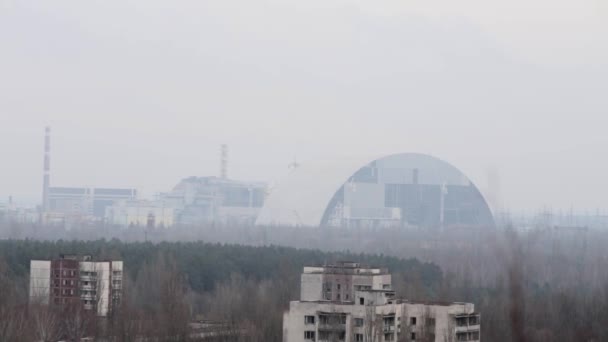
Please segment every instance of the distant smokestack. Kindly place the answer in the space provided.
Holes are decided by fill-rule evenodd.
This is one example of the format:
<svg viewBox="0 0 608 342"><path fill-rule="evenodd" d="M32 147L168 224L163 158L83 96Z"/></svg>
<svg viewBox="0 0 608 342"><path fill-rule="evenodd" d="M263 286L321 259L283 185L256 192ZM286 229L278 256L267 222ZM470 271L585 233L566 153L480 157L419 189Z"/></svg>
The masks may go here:
<svg viewBox="0 0 608 342"><path fill-rule="evenodd" d="M227 176L228 160L228 147L226 144L222 144L220 150L220 177L223 179L227 179L228 175Z"/></svg>
<svg viewBox="0 0 608 342"><path fill-rule="evenodd" d="M49 212L49 198L50 176L50 128L48 125L45 129L44 155L43 176L43 183L42 208L43 212Z"/></svg>

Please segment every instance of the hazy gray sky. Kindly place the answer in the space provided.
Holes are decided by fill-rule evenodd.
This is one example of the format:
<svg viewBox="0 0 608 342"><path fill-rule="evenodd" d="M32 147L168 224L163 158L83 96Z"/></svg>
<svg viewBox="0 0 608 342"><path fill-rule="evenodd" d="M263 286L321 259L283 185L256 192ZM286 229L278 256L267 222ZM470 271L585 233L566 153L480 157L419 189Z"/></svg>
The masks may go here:
<svg viewBox="0 0 608 342"><path fill-rule="evenodd" d="M271 182L286 173L287 164L296 156L301 161L333 156L399 152L424 152L445 159L467 173L484 189L489 168L499 169L503 201L514 210L541 207L607 208L608 178L608 3L604 0L382 0L370 1L348 0L88 1L50 1L0 0L0 195L34 200L40 197L43 129L47 123L53 128L52 177L53 185L88 186L136 186L148 194L169 189L183 176L218 174L219 143L230 144L230 177Z"/></svg>

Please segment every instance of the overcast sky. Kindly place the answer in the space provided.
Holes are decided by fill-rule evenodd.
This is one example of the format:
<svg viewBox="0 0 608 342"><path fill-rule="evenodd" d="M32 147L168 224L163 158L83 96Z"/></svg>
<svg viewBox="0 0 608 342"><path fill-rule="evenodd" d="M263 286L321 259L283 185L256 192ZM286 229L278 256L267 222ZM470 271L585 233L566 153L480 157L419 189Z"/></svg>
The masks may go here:
<svg viewBox="0 0 608 342"><path fill-rule="evenodd" d="M134 186L149 194L168 190L184 176L218 175L219 144L230 145L230 177L271 182L284 175L294 157L302 162L328 157L410 152L429 153L454 164L485 189L489 170L498 170L504 204L514 210L551 206L555 208L608 209L608 2L604 0L349 0L300 0L48 1L0 0L0 202L11 194L19 200L37 201L41 193L43 132L46 123L52 126L52 184L71 186Z"/></svg>

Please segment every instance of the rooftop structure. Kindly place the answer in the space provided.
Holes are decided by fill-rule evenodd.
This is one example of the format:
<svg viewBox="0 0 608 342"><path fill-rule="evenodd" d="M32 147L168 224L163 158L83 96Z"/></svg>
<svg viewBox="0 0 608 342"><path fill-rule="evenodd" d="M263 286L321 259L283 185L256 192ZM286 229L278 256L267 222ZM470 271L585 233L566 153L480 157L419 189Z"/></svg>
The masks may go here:
<svg viewBox="0 0 608 342"><path fill-rule="evenodd" d="M330 160L300 165L292 171L288 178L277 186L269 196L256 221L256 225L321 226L352 227L356 226L379 227L383 226L418 227L434 227L438 228L462 226L494 227L494 222L491 210L477 187L460 171L448 163L427 155L411 153L406 153L380 157Z"/></svg>
<svg viewBox="0 0 608 342"><path fill-rule="evenodd" d="M292 301L288 312L284 313L283 328L283 342L306 341L352 341L357 342L408 341L450 342L454 341L480 341L481 316L474 311L474 305L470 303L413 301L395 298L395 293L392 289L391 276L385 269L365 267L356 263L344 262L335 264L315 267L305 267L301 279L301 297L299 301Z"/></svg>

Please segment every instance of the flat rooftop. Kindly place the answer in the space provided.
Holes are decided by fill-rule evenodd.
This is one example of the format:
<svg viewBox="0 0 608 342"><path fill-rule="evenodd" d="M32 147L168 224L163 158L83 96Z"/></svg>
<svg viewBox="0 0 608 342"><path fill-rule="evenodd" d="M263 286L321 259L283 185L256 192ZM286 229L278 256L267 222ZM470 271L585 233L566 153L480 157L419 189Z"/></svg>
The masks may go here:
<svg viewBox="0 0 608 342"><path fill-rule="evenodd" d="M389 274L388 269L384 268L372 267L358 263L354 262L346 261L342 261L334 263L321 265L311 266L305 266L303 272L307 274L350 274L373 275L380 275Z"/></svg>

